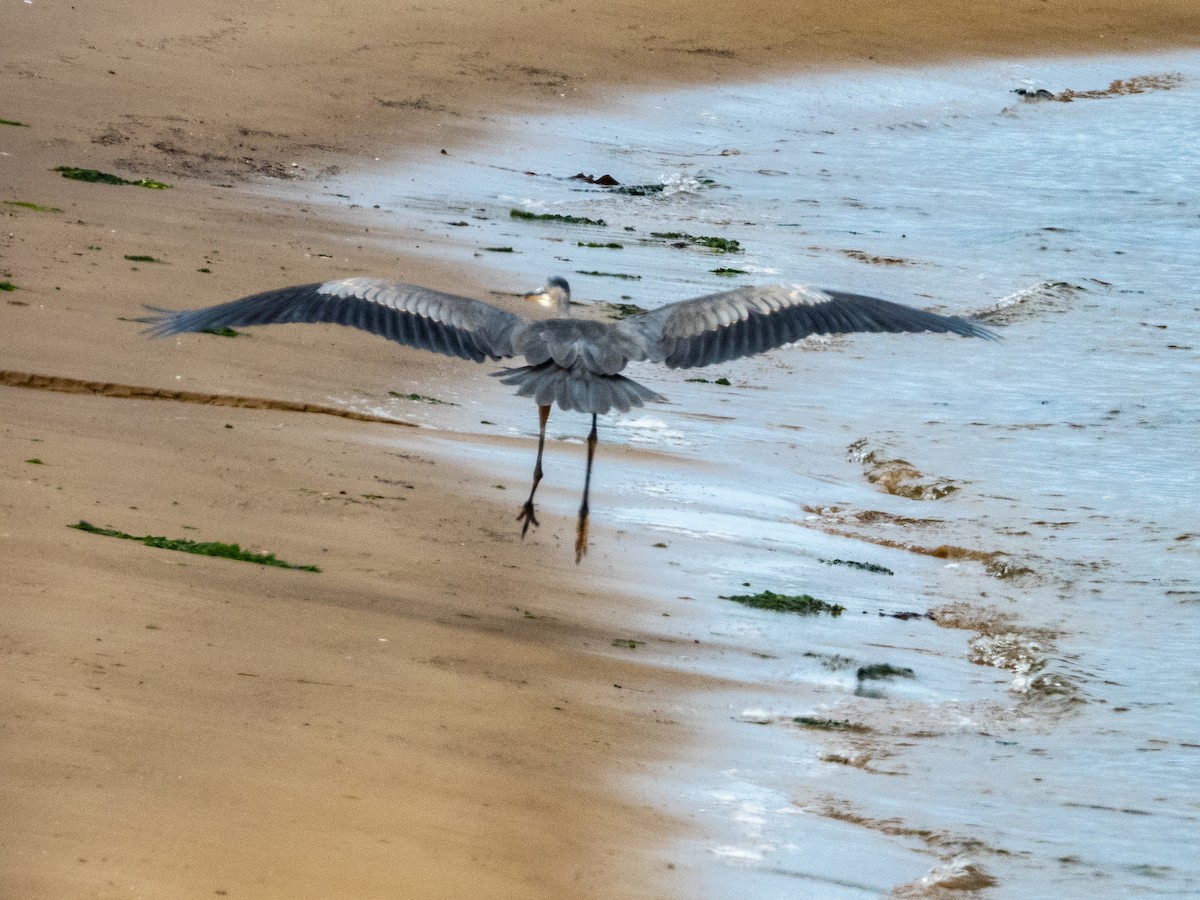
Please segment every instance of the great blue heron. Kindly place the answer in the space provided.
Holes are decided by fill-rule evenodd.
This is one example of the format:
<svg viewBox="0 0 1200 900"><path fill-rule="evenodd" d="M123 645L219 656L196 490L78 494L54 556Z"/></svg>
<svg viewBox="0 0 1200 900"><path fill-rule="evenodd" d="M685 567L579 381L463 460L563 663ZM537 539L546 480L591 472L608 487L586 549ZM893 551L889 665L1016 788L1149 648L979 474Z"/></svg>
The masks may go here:
<svg viewBox="0 0 1200 900"><path fill-rule="evenodd" d="M277 323L332 323L356 327L409 346L480 362L523 356L527 365L493 373L523 396L533 397L539 408L539 441L531 491L519 514L523 538L530 525L538 526L533 499L540 481L547 420L552 406L592 414L592 424L587 443L587 467L576 532L576 562L587 552L589 478L597 440L596 416L614 409L624 412L663 397L619 373L632 361L652 361L677 369L704 366L764 352L813 334L861 332L946 332L995 340L996 334L976 323L862 295L793 285L743 287L679 302L612 322L571 318L569 284L560 277L550 278L543 288L524 297L556 310L556 317L534 321L481 301L420 286L360 277L282 288L193 311L155 310L146 318L151 336Z"/></svg>

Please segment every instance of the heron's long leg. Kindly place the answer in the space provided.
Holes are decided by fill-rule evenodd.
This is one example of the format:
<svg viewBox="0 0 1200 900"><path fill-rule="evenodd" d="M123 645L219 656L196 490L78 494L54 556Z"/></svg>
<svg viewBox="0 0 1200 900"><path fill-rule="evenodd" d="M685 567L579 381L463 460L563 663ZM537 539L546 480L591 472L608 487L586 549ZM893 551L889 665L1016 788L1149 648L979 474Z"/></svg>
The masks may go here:
<svg viewBox="0 0 1200 900"><path fill-rule="evenodd" d="M539 441L531 491L529 496L517 518L524 521L521 534L523 539L531 523L536 528L539 524L534 513L534 496L543 474L542 467L542 460L545 438L546 427L551 407L548 405L539 407Z"/></svg>
<svg viewBox="0 0 1200 900"><path fill-rule="evenodd" d="M587 442L587 461L583 496L578 516L576 543L576 562L579 563L587 551L588 520L589 516L588 499L592 466L597 439L597 415L593 413L592 425Z"/></svg>

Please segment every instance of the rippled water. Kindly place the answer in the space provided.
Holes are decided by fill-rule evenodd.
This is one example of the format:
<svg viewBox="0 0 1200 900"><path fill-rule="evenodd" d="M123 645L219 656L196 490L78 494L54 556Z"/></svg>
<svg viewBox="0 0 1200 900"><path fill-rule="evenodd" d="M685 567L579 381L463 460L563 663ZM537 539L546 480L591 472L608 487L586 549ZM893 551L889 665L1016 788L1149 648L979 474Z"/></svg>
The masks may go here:
<svg viewBox="0 0 1200 900"><path fill-rule="evenodd" d="M418 229L429 252L507 272L514 291L564 273L580 297L653 305L746 282L808 281L961 313L988 313L1006 339L998 345L938 336L865 336L816 342L708 370L632 372L672 402L602 423L593 516L594 559L604 559L606 532L626 531L621 555L647 574L658 634L702 640L691 656L664 651L668 664L740 678L746 688L675 712L705 721L713 744L679 775L677 808L704 836L681 852L702 875L696 896L926 896L939 885L991 886L994 897L1200 896L1200 462L1200 330L1197 253L1200 242L1200 54L1065 62L1027 61L820 77L638 97L608 114L515 121L496 143L334 186L361 215ZM425 407L427 422L451 430L502 431L479 420L534 425L526 402L477 383L459 407ZM792 617L742 608L718 597L762 589L815 595L847 606L841 617ZM582 452L552 454L543 500L570 521ZM735 238L744 252L726 255L650 236L653 231ZM510 209L603 219L605 227L510 219ZM1100 90L1101 96L1027 103L1012 89ZM577 171L654 189L639 197L569 179ZM884 492L867 478L899 474L901 458L916 471L896 488L931 500ZM586 421L556 413L552 435L582 438ZM1103 93L1113 80L1155 75L1142 93ZM679 465L604 450L617 444L655 449ZM859 678L862 667L884 663L912 672L878 680ZM869 563L893 574L830 563L833 559ZM733 279L712 273L723 266L747 272ZM728 377L729 387L685 379Z"/></svg>

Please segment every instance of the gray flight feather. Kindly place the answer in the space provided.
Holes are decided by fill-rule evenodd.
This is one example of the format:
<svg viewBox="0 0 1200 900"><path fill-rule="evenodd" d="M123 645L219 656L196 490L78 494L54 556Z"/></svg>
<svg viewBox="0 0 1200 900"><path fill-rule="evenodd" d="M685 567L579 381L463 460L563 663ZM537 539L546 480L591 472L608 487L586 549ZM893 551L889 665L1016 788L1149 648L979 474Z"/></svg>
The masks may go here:
<svg viewBox="0 0 1200 900"><path fill-rule="evenodd" d="M995 333L969 320L937 314L868 296L796 285L745 287L675 303L622 320L616 328L641 337L645 355L638 358L666 364L671 369L703 366L761 353L798 340L808 335L859 332L947 332L995 340Z"/></svg>
<svg viewBox="0 0 1200 900"><path fill-rule="evenodd" d="M139 320L151 324L150 334L156 337L228 327L233 328L267 324L300 323L331 323L359 328L405 345L479 362L513 357L512 335L524 321L519 316L480 301L419 286L368 278L350 278L273 290L223 304L192 311L153 310L155 314Z"/></svg>

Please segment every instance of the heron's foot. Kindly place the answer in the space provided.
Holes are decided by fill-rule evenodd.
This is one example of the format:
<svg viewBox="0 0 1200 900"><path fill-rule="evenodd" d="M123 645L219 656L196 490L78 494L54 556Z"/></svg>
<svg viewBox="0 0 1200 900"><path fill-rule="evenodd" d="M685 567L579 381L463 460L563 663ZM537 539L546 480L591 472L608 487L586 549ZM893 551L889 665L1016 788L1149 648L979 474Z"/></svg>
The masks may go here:
<svg viewBox="0 0 1200 900"><path fill-rule="evenodd" d="M581 562L582 558L586 555L588 544L588 532L589 518L586 511L581 513L577 526L576 543L575 547L577 564Z"/></svg>
<svg viewBox="0 0 1200 900"><path fill-rule="evenodd" d="M530 526L539 527L539 523L535 515L533 502L531 497L523 506L517 517L517 521L523 521L523 526L521 532L521 537L524 538Z"/></svg>

